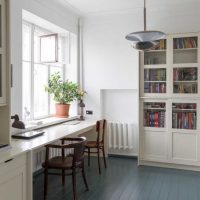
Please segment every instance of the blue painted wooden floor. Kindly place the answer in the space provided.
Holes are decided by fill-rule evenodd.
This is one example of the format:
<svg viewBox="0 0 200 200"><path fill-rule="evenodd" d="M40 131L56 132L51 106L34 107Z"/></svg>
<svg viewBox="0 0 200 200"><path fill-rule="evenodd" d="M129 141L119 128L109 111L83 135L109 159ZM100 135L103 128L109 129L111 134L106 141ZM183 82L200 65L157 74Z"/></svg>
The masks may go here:
<svg viewBox="0 0 200 200"><path fill-rule="evenodd" d="M96 158L92 158L90 167L86 167L86 173L89 185L90 191L86 193L82 178L79 174L77 177L77 184L79 200L200 200L200 172L196 172L180 170L169 169L150 167L138 167L135 159L111 157L107 158L108 166L107 170L103 168L103 161L102 164L102 175L98 174ZM63 188L61 182L61 177L55 176L49 176L48 200L73 200L72 191L71 176L66 178L66 184ZM34 200L43 200L43 175L40 174L34 177Z"/></svg>

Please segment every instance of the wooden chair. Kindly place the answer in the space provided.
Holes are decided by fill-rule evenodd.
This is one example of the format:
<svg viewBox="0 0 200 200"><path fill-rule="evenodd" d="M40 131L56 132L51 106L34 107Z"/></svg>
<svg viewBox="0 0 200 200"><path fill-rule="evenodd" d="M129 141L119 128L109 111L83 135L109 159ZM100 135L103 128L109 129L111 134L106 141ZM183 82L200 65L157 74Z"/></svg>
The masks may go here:
<svg viewBox="0 0 200 200"><path fill-rule="evenodd" d="M76 175L77 169L81 169L83 179L87 190L89 190L85 174L84 165L84 155L85 143L86 139L83 137L79 137L81 138L65 138L61 139L62 144L61 145L57 145L51 144L45 146L46 148L46 155L45 162L41 165L44 169L44 199L48 198L47 197L48 179L48 175L58 175L62 176L62 183L64 186L65 182L65 176L68 175L72 175L73 190L73 194L74 200L77 200L76 178ZM49 158L49 153L51 148L58 149L62 150L61 151L61 156L57 156L55 157ZM51 172L49 170L51 169L57 169L61 170L61 173L56 173L55 171ZM66 155L65 156L67 148L69 150L74 153ZM65 141L70 142L72 143L66 145ZM70 171L67 174L66 171Z"/></svg>
<svg viewBox="0 0 200 200"><path fill-rule="evenodd" d="M96 122L96 129L97 137L96 141L87 141L85 145L86 148L85 151L88 155L88 166L90 166L90 154L93 153L97 154L98 158L98 164L99 170L99 174L101 174L100 156L100 151L104 152L103 153L104 163L105 168L107 167L105 155L104 140L105 135L106 121L107 120L103 119ZM90 150L92 149L96 149L96 151L94 152Z"/></svg>

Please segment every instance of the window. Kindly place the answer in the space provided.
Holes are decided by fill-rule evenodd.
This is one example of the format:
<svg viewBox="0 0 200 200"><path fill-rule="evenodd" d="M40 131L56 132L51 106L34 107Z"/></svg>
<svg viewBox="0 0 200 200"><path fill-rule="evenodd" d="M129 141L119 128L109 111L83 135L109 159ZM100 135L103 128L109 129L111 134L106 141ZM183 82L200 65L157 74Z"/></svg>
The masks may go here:
<svg viewBox="0 0 200 200"><path fill-rule="evenodd" d="M45 92L44 87L48 82L49 76L53 73L59 71L62 75L64 79L65 74L66 58L66 49L68 41L67 36L60 36L56 34L35 25L24 21L23 26L23 72L22 76L23 88L23 116L24 120L30 120L37 119L47 117L54 113L54 103L47 92ZM51 53L45 54L45 49L49 51L53 47L56 54ZM47 59L46 62L42 62L41 57ZM50 35L52 36L49 38L45 36ZM45 38L45 40L41 40L41 38ZM58 44L58 48L54 47ZM56 38L56 41L52 40ZM48 41L51 40L51 42ZM57 44L54 43L57 42ZM58 52L55 51L58 50Z"/></svg>

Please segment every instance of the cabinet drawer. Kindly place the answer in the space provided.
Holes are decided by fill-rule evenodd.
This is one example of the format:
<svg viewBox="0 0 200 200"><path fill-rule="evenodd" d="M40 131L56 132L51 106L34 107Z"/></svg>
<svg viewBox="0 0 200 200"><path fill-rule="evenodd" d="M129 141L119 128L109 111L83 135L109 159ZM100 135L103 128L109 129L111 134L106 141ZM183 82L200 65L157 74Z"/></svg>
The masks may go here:
<svg viewBox="0 0 200 200"><path fill-rule="evenodd" d="M26 153L19 156L6 160L2 163L0 163L0 175L7 173L10 171L14 170L18 167L26 165L27 160L26 158L26 154Z"/></svg>

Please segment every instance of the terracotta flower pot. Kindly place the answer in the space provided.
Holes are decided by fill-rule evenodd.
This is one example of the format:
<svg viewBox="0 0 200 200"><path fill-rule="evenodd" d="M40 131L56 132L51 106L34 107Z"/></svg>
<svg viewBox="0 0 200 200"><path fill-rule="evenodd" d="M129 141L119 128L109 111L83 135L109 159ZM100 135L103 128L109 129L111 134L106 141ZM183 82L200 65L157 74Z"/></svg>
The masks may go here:
<svg viewBox="0 0 200 200"><path fill-rule="evenodd" d="M57 104L55 105L56 107L56 116L55 114L56 117L65 118L69 116L69 112L70 104Z"/></svg>

